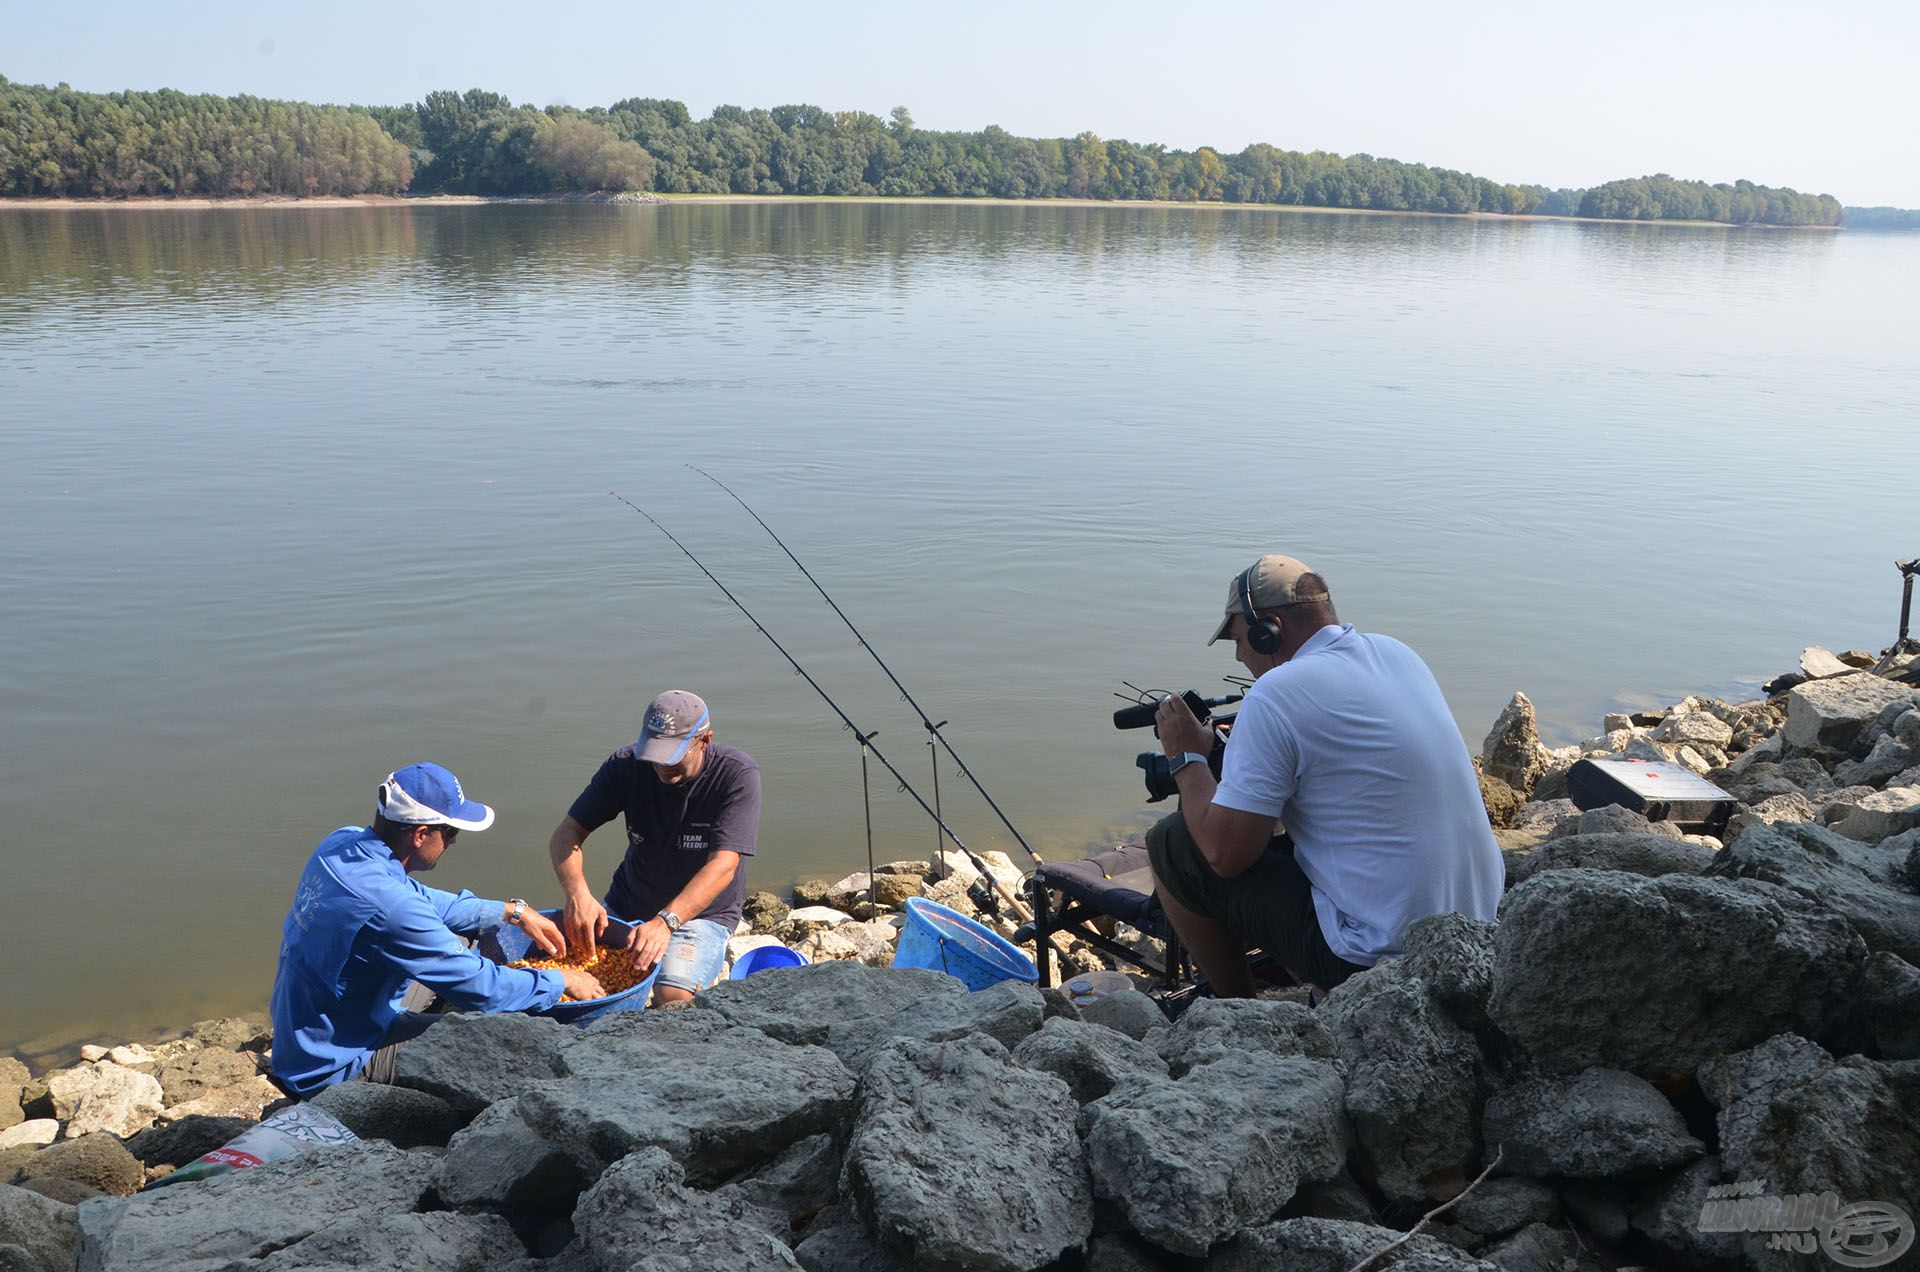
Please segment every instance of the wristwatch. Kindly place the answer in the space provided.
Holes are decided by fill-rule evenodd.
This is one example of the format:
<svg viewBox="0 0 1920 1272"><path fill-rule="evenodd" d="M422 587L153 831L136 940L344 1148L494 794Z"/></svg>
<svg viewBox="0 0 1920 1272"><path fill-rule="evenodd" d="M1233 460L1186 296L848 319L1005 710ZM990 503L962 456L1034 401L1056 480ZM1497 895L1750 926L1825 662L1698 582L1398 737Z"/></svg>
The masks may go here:
<svg viewBox="0 0 1920 1272"><path fill-rule="evenodd" d="M1209 763L1209 757L1203 754L1189 751L1171 758L1169 764L1169 774L1176 773L1188 765L1197 762L1203 764Z"/></svg>
<svg viewBox="0 0 1920 1272"><path fill-rule="evenodd" d="M507 925L518 926L526 910L528 904L523 898L509 898L506 919Z"/></svg>
<svg viewBox="0 0 1920 1272"><path fill-rule="evenodd" d="M661 910L656 916L666 924L670 933L676 933L683 926L684 922L679 916L668 910Z"/></svg>

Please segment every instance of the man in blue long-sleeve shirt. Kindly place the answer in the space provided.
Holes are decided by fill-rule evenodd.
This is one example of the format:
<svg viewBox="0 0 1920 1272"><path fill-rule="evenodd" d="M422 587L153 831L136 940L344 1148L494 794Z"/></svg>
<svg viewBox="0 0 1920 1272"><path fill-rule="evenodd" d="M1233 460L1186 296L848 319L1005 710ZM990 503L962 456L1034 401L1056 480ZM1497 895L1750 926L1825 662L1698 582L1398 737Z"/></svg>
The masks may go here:
<svg viewBox="0 0 1920 1272"><path fill-rule="evenodd" d="M380 785L373 827L343 827L321 840L302 873L285 925L272 999L274 1078L301 1097L362 1073L381 1053L390 1069L391 1047L420 1032L428 1021L404 1010L410 980L462 1010L489 1012L542 1009L568 994L579 1000L605 994L595 978L581 971L537 971L499 966L470 949L460 936L502 923L515 923L549 954L565 953L561 929L521 900L495 901L428 888L407 876L432 869L460 830L481 831L493 822L493 809L466 798L454 774L435 764L417 764L395 771Z"/></svg>

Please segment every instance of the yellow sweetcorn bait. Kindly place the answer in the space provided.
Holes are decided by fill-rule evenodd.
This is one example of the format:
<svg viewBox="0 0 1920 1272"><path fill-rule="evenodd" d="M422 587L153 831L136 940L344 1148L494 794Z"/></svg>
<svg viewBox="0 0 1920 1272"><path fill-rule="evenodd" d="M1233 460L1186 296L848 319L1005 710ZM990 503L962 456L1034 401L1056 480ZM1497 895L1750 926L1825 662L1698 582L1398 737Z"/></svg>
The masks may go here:
<svg viewBox="0 0 1920 1272"><path fill-rule="evenodd" d="M572 951L564 958L540 957L511 962L510 967L537 970L580 970L594 976L609 995L632 988L644 979L637 965L637 952L628 948L597 947L589 951ZM570 995L565 995L561 1001L577 1001Z"/></svg>

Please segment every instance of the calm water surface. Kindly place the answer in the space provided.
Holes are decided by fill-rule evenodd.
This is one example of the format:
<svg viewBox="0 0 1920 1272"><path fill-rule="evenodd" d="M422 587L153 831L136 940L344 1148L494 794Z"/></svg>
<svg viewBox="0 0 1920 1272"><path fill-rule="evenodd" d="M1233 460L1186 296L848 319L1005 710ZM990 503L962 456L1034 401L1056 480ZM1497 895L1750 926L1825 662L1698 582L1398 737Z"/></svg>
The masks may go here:
<svg viewBox="0 0 1920 1272"><path fill-rule="evenodd" d="M756 505L865 631L1044 855L1071 855L1145 823L1132 735L1107 726L1120 681L1219 692L1230 657L1204 645L1230 576L1261 550L1294 552L1327 573L1344 618L1407 639L1430 661L1474 745L1512 690L1528 690L1557 741L1595 733L1601 711L1704 691L1746 694L1812 643L1880 648L1895 634L1898 557L1920 552L1911 438L1920 399L1920 238L1202 209L771 205L0 212L0 910L13 955L0 966L0 1050L35 1053L263 1006L291 884L312 844L332 826L366 820L375 783L398 764L436 758L501 813L493 831L461 839L432 882L554 901L544 838L603 755L631 738L652 692L684 685L710 698L720 736L759 758L768 788L755 886L854 870L864 859L858 748L758 633L650 525L606 495L617 487L679 533L925 790L929 762L919 725L818 598L743 512L683 466L708 467ZM874 777L877 853L924 856L933 834L887 777ZM955 827L977 848L1013 844L948 765L940 781ZM588 843L594 879L610 873L616 830Z"/></svg>

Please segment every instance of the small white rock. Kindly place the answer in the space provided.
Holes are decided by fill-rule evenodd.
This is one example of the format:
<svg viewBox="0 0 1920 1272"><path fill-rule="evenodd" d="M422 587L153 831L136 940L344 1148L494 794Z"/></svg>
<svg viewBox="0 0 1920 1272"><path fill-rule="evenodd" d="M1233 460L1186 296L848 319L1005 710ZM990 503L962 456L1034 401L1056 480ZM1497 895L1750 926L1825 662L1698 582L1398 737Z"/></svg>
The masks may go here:
<svg viewBox="0 0 1920 1272"><path fill-rule="evenodd" d="M85 1044L80 1049L81 1060L88 1062L96 1062L107 1058L110 1052L110 1048L96 1044Z"/></svg>
<svg viewBox="0 0 1920 1272"><path fill-rule="evenodd" d="M22 1145L41 1147L54 1143L59 1133L59 1122L53 1119L34 1119L22 1122L0 1132L0 1150Z"/></svg>
<svg viewBox="0 0 1920 1272"><path fill-rule="evenodd" d="M153 1063L157 1058L145 1046L137 1044L129 1044L112 1047L109 1051L106 1058L116 1064L127 1066L144 1063Z"/></svg>
<svg viewBox="0 0 1920 1272"><path fill-rule="evenodd" d="M788 919L806 921L838 924L853 921L851 916L845 912L828 906L807 906L792 910L787 917Z"/></svg>

